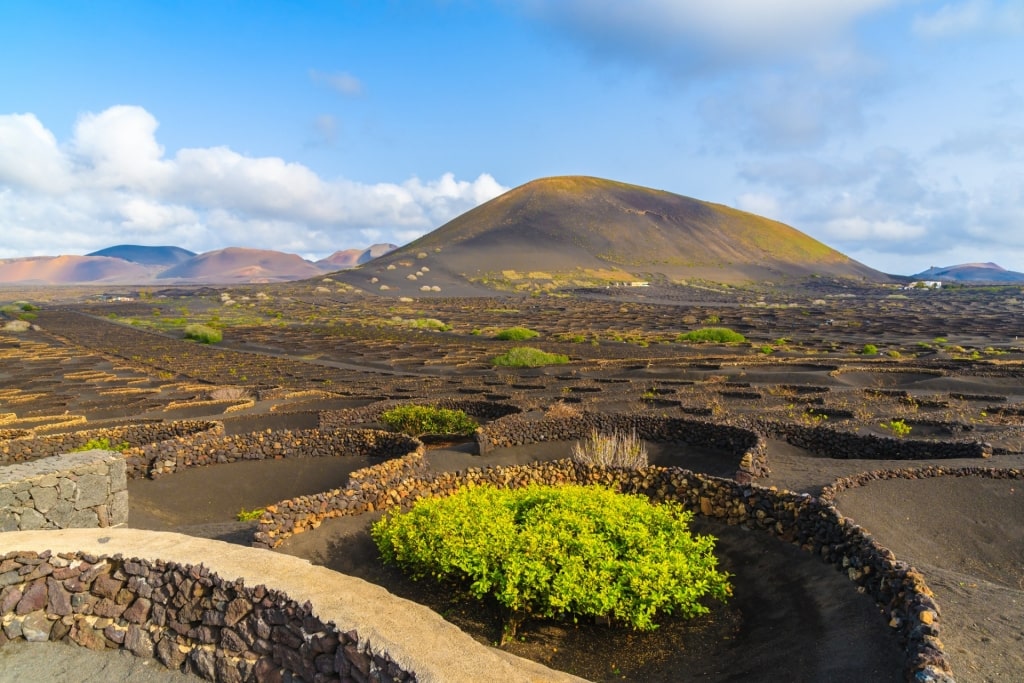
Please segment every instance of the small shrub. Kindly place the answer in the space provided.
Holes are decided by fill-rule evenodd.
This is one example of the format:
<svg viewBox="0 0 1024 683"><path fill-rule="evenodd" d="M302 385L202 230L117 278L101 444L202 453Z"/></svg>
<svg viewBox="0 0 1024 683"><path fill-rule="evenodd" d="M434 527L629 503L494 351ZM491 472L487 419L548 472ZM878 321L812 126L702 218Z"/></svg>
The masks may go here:
<svg viewBox="0 0 1024 683"><path fill-rule="evenodd" d="M419 318L409 321L409 326L415 329L441 331L449 331L453 328L442 321L432 318Z"/></svg>
<svg viewBox="0 0 1024 683"><path fill-rule="evenodd" d="M93 450L102 450L120 452L127 450L130 446L129 442L112 443L108 437L100 437L91 439L81 446L75 448L70 452L81 452Z"/></svg>
<svg viewBox="0 0 1024 683"><path fill-rule="evenodd" d="M892 432L897 438L904 438L911 432L912 428L911 426L906 424L903 419L893 419L886 422L880 423L880 427Z"/></svg>
<svg viewBox="0 0 1024 683"><path fill-rule="evenodd" d="M897 350L891 350L887 352L887 356L891 358L897 359L901 357L901 353Z"/></svg>
<svg viewBox="0 0 1024 683"><path fill-rule="evenodd" d="M562 400L558 400L547 408L545 412L545 417L550 419L569 418L577 418L582 415L582 411L576 406L569 404Z"/></svg>
<svg viewBox="0 0 1024 683"><path fill-rule="evenodd" d="M726 573L717 571L713 536L692 536L688 524L693 515L674 502L653 505L645 496L620 494L600 487L570 485L559 487L533 485L522 489L499 489L489 486L466 488L447 498L421 500L406 513L392 512L371 526L371 534L385 562L398 565L416 579L428 577L463 582L477 600L491 596L508 611L504 638L512 637L525 617L558 618L585 616L610 618L645 632L656 628L655 617L665 613L689 618L710 611L704 602L709 596L723 601L732 594Z"/></svg>
<svg viewBox="0 0 1024 683"><path fill-rule="evenodd" d="M219 343L222 339L222 334L220 331L208 326L199 324L189 324L184 329L184 334L187 339L191 339L201 343L212 344Z"/></svg>
<svg viewBox="0 0 1024 683"><path fill-rule="evenodd" d="M266 509L258 508L247 510L243 508L236 514L236 519L241 522L245 522L256 521L260 519L264 513Z"/></svg>
<svg viewBox="0 0 1024 683"><path fill-rule="evenodd" d="M676 338L676 342L719 343L742 343L746 341L743 335L728 328L718 327L708 327L679 334Z"/></svg>
<svg viewBox="0 0 1024 683"><path fill-rule="evenodd" d="M532 347L516 347L492 359L492 364L496 366L511 367L538 367L552 365L565 364L569 362L568 356L560 354L549 353Z"/></svg>
<svg viewBox="0 0 1024 683"><path fill-rule="evenodd" d="M404 432L413 436L420 436L426 434L449 435L470 435L478 428L476 422L463 411L420 405L406 405L396 407L382 413L380 420L392 430Z"/></svg>
<svg viewBox="0 0 1024 683"><path fill-rule="evenodd" d="M769 355L776 350L770 345L762 345L759 350L763 355Z"/></svg>
<svg viewBox="0 0 1024 683"><path fill-rule="evenodd" d="M863 355L872 356L878 354L878 349L876 345L870 344L865 344L860 352Z"/></svg>
<svg viewBox="0 0 1024 683"><path fill-rule="evenodd" d="M627 434L616 432L610 435L602 435L594 429L588 438L582 442L578 441L572 447L572 460L578 463L591 466L637 469L648 465L648 454L644 443L637 435L635 430Z"/></svg>
<svg viewBox="0 0 1024 683"><path fill-rule="evenodd" d="M504 329L499 332L493 337L498 340L517 341L523 341L537 337L540 333L531 329L517 326Z"/></svg>

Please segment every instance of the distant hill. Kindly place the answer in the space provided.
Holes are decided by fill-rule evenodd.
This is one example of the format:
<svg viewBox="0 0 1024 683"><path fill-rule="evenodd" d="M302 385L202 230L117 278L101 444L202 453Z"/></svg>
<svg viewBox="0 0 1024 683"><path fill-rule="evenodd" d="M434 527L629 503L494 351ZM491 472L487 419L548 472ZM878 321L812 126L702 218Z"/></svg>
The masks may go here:
<svg viewBox="0 0 1024 683"><path fill-rule="evenodd" d="M152 246L130 245L116 245L87 254L87 256L103 256L123 259L127 261L147 265L170 267L176 265L196 256L196 253L176 246Z"/></svg>
<svg viewBox="0 0 1024 683"><path fill-rule="evenodd" d="M636 281L658 276L674 280L701 279L723 282L778 281L815 275L886 282L891 279L785 224L746 212L658 190L596 178L571 176L540 179L527 183L465 213L419 239L343 276L349 282L401 291L429 288L435 281L442 287L470 284L520 289L546 281L561 284L594 281Z"/></svg>
<svg viewBox="0 0 1024 683"><path fill-rule="evenodd" d="M68 256L33 257L0 260L0 283L8 284L13 283L49 285L72 284L91 282L107 284L126 284L149 281L154 276L154 269L118 258L113 258L102 256Z"/></svg>
<svg viewBox="0 0 1024 683"><path fill-rule="evenodd" d="M911 277L916 280L925 280L976 283L1024 283L1024 273L1007 270L994 263L971 263L942 267L932 267Z"/></svg>
<svg viewBox="0 0 1024 683"><path fill-rule="evenodd" d="M340 269L351 268L368 262L373 259L388 253L399 247L397 245L389 244L375 244L366 249L349 249L337 251L325 258L314 262L319 266L329 269Z"/></svg>
<svg viewBox="0 0 1024 683"><path fill-rule="evenodd" d="M172 279L191 282L218 283L260 283L286 281L313 277L322 274L325 270L295 254L266 250L233 247L200 254L160 273L157 278L161 280Z"/></svg>

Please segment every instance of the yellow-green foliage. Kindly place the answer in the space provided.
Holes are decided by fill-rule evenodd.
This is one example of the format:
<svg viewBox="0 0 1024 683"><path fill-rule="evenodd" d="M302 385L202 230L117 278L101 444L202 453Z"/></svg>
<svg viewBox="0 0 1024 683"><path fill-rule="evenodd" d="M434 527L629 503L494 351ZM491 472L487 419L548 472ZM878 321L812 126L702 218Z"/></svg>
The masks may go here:
<svg viewBox="0 0 1024 683"><path fill-rule="evenodd" d="M717 571L713 537L691 535L688 525L692 515L676 503L652 504L645 496L620 494L597 486L570 486L554 487L536 485L512 490L484 486L464 489L448 498L421 500L407 513L392 513L374 524L371 533L385 562L400 566L416 578L450 579L464 583L476 598L491 596L511 613L510 628L513 633L519 620L527 616L551 618L593 616L610 618L639 630L656 629L656 618L665 613L689 618L710 611L704 602L708 596L723 601L732 594L727 574Z"/></svg>
<svg viewBox="0 0 1024 683"><path fill-rule="evenodd" d="M220 331L208 326L199 324L192 324L184 327L184 334L186 338L208 344L219 343L222 339L222 334Z"/></svg>
<svg viewBox="0 0 1024 683"><path fill-rule="evenodd" d="M80 452L94 450L103 450L121 452L128 449L130 446L128 442L112 443L108 437L100 437L91 439L81 446L73 449L71 452Z"/></svg>
<svg viewBox="0 0 1024 683"><path fill-rule="evenodd" d="M494 338L499 340L516 341L523 341L534 338L539 336L539 332L525 327L516 326L504 329L495 334Z"/></svg>
<svg viewBox="0 0 1024 683"><path fill-rule="evenodd" d="M568 356L561 354L550 353L530 347L516 347L492 359L492 364L496 366L513 367L538 367L550 365L565 364L569 362Z"/></svg>
<svg viewBox="0 0 1024 683"><path fill-rule="evenodd" d="M413 436L428 434L447 435L470 435L478 428L476 423L465 411L418 405L405 405L393 408L381 414L381 421L391 429L404 432Z"/></svg>
<svg viewBox="0 0 1024 683"><path fill-rule="evenodd" d="M747 341L743 335L728 328L720 327L708 327L677 335L676 342L719 343L741 343Z"/></svg>

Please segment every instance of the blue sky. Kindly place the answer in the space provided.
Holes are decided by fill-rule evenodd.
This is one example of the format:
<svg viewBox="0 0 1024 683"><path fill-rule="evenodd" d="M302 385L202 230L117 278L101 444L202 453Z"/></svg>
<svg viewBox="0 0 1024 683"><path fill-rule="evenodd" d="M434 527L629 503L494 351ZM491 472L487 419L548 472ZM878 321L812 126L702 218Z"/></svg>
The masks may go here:
<svg viewBox="0 0 1024 683"><path fill-rule="evenodd" d="M404 243L511 187L545 175L586 174L639 184L741 208L783 221L874 267L906 275L932 266L984 260L1024 272L1024 3L1019 0L631 0L344 0L284 3L206 0L154 2L6 2L0 12L0 258L87 252L120 243L171 244L202 251L235 245L279 249L314 257L382 241Z"/></svg>

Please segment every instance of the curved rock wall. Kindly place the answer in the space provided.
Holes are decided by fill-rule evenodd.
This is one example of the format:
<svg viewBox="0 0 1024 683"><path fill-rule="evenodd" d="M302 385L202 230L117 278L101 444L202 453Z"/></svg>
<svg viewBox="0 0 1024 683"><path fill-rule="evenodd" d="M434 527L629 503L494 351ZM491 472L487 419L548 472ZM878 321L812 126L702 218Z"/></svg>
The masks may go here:
<svg viewBox="0 0 1024 683"><path fill-rule="evenodd" d="M512 415L497 420L478 429L476 436L480 454L485 454L496 448L555 441L569 441L587 438L595 430L603 434L618 432L635 432L642 439L655 442L698 445L721 450L735 455L738 469L737 480L750 481L751 477L763 476L769 472L764 440L754 431L730 425L680 418L659 417L648 413L612 414L583 412L577 417L531 420L519 415Z"/></svg>
<svg viewBox="0 0 1024 683"><path fill-rule="evenodd" d="M286 671L308 681L415 681L417 676L402 669L385 654L371 654L361 648L357 632L342 633L331 623L325 624L313 614L310 603L300 605L285 594L262 586L248 587L240 580L228 582L204 567L157 561L67 553L20 551L0 556L0 618L3 626L0 643L19 638L31 641L65 641L96 650L123 648L138 656L155 658L170 669L187 671L207 680L229 682L282 680Z"/></svg>

